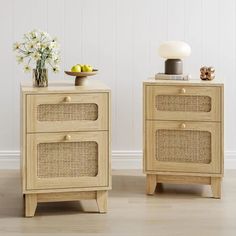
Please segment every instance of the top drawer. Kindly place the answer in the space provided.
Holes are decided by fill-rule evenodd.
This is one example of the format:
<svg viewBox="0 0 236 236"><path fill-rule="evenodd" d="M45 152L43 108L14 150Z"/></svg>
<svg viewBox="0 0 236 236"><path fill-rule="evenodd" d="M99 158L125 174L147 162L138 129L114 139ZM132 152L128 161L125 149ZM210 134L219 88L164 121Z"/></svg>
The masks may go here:
<svg viewBox="0 0 236 236"><path fill-rule="evenodd" d="M145 105L146 109L145 113L146 115L146 119L157 120L190 120L213 121L220 121L221 97L220 91L221 91L219 87L213 87L191 86L146 86L145 93L146 99L146 103Z"/></svg>
<svg viewBox="0 0 236 236"><path fill-rule="evenodd" d="M26 113L27 119L27 132L48 132L69 131L104 130L108 130L108 93L90 93L86 94L59 94L27 95L27 109Z"/></svg>

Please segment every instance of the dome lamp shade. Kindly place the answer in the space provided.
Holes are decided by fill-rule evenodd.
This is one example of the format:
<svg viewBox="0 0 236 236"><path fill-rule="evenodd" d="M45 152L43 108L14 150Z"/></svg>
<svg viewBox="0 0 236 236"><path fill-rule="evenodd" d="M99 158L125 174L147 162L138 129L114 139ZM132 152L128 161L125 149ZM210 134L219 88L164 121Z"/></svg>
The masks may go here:
<svg viewBox="0 0 236 236"><path fill-rule="evenodd" d="M167 41L163 43L162 43L159 48L159 55L163 58L167 59L165 62L165 74L183 74L183 70L182 59L189 56L191 54L191 50L190 46L186 43L182 41Z"/></svg>

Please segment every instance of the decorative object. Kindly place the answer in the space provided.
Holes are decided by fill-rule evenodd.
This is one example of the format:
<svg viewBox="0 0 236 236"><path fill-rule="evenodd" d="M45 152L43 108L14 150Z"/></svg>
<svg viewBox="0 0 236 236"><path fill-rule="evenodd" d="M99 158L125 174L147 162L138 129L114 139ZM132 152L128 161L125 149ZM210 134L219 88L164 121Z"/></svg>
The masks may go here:
<svg viewBox="0 0 236 236"><path fill-rule="evenodd" d="M60 59L59 52L59 46L56 39L51 37L48 33L38 30L34 30L30 32L25 34L24 33L23 42L19 43L17 42L13 44L13 49L16 53L16 58L19 64L21 63L25 63L24 68L25 72L30 72L31 70L30 64L32 63L36 67L33 70L33 85L36 87L44 87L48 86L48 74L46 66L47 64L52 67L52 71L56 73L59 71L59 63Z"/></svg>
<svg viewBox="0 0 236 236"><path fill-rule="evenodd" d="M221 182L224 170L223 164L224 160L224 147L223 143L224 127L223 93L224 85L219 82L186 81L164 81L151 79L145 81L143 85L144 107L143 111L144 121L144 171L147 176L147 194L154 194L157 183L164 183L168 182L185 184L184 183L204 184L211 185L213 198L221 198Z"/></svg>
<svg viewBox="0 0 236 236"><path fill-rule="evenodd" d="M155 79L158 80L188 80L192 77L190 75L186 75L180 74L182 75L175 75L177 74L173 75L165 74L161 73L157 73L155 76Z"/></svg>
<svg viewBox="0 0 236 236"><path fill-rule="evenodd" d="M105 85L98 81L93 81L93 84L85 87L75 86L67 81L56 81L48 88L33 88L29 83L25 82L21 84L21 114L22 118L21 149L23 185L23 192L25 199L25 216L30 217L34 216L37 204L41 202L72 201L84 199L96 199L99 212L103 213L107 211L107 192L111 187L110 156L110 140L111 136L110 129L110 89Z"/></svg>
<svg viewBox="0 0 236 236"><path fill-rule="evenodd" d="M88 84L88 76L91 76L96 75L98 70L94 69L92 70L94 71L88 72L79 72L65 71L66 74L71 76L75 76L76 77L75 80L75 86L84 86Z"/></svg>
<svg viewBox="0 0 236 236"><path fill-rule="evenodd" d="M159 55L162 57L167 59L165 62L165 74L175 75L179 75L183 74L183 68L182 61L181 59L190 55L191 54L191 50L190 46L186 43L181 41L169 41L162 43L159 48Z"/></svg>
<svg viewBox="0 0 236 236"><path fill-rule="evenodd" d="M214 67L208 67L204 66L200 68L200 78L203 80L213 80L215 77L215 71Z"/></svg>
<svg viewBox="0 0 236 236"><path fill-rule="evenodd" d="M33 74L33 82L35 87L47 87L48 85L48 70L46 69L37 68L39 69L34 69L32 70Z"/></svg>

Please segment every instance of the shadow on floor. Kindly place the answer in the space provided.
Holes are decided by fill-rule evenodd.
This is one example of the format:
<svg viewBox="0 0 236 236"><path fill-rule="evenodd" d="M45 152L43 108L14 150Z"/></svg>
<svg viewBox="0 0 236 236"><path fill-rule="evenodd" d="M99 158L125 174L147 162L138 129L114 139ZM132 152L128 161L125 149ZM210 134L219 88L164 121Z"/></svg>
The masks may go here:
<svg viewBox="0 0 236 236"><path fill-rule="evenodd" d="M209 186L195 185L180 185L166 184L161 187L163 188L157 188L155 196L147 196L145 193L145 185L146 179L144 175L124 175L115 173L112 178L112 189L109 193L109 198L112 202L112 198L127 198L132 199L133 197L144 198L165 198L166 200L170 200L174 198L184 198L188 199L209 197L211 194ZM0 183L0 218L11 217L23 217L23 198L21 192L20 175L18 171L9 171L4 175L1 174ZM54 215L55 213L63 215L68 214L75 214L88 212L89 213L97 213L97 206L95 200L85 200L87 201L75 202L42 203L38 204L36 215Z"/></svg>

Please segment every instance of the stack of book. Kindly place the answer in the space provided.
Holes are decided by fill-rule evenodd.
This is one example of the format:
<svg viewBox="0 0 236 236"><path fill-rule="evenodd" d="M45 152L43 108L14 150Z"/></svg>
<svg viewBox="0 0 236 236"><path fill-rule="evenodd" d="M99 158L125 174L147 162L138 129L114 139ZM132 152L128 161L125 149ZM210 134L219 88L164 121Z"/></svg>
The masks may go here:
<svg viewBox="0 0 236 236"><path fill-rule="evenodd" d="M155 79L158 80L188 80L192 77L188 74L186 75L182 74L178 75L172 74L174 75L170 74L158 73L155 75Z"/></svg>

